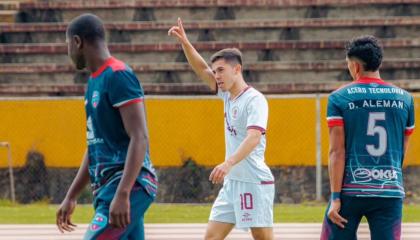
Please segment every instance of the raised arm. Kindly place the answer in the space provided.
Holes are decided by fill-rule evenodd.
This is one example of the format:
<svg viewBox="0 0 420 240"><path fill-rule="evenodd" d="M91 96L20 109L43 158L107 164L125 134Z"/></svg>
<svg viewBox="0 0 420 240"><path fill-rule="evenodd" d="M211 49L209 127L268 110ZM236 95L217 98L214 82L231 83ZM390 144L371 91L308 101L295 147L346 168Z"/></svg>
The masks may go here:
<svg viewBox="0 0 420 240"><path fill-rule="evenodd" d="M182 21L179 17L178 20L178 25L170 28L168 32L168 36L175 36L181 44L185 55L189 63L193 70L198 76L202 80L213 90L215 91L217 87L215 78L212 70L207 63L197 51L188 39L183 26Z"/></svg>

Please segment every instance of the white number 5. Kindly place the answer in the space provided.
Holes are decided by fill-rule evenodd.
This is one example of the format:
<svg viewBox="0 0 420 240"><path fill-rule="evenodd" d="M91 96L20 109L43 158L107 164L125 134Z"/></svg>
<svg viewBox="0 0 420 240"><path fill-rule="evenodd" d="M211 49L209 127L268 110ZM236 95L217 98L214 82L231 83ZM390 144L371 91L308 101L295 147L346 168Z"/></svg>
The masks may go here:
<svg viewBox="0 0 420 240"><path fill-rule="evenodd" d="M385 128L381 126L376 126L376 121L385 120L385 113L383 112L375 112L369 114L367 133L368 136L375 136L375 134L378 134L379 138L379 142L378 147L374 147L376 146L371 144L366 145L366 149L370 155L377 157L381 156L386 152L387 146L387 133Z"/></svg>

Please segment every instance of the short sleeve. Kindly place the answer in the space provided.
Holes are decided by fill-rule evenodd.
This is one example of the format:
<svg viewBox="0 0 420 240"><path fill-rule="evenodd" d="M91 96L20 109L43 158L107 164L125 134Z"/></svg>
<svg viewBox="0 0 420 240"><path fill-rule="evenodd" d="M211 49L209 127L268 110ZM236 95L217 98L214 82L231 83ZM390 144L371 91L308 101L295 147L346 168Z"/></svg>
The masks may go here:
<svg viewBox="0 0 420 240"><path fill-rule="evenodd" d="M414 99L411 95L411 101L408 114L407 122L405 130L405 135L407 136L412 134L414 130L415 126L415 110Z"/></svg>
<svg viewBox="0 0 420 240"><path fill-rule="evenodd" d="M343 126L344 126L344 121L341 109L340 109L338 104L336 101L336 99L333 94L331 94L328 99L327 114L327 119L328 127Z"/></svg>
<svg viewBox="0 0 420 240"><path fill-rule="evenodd" d="M113 107L117 107L116 108L124 106L137 102L141 102L144 97L144 92L136 76L130 71L123 70L125 71L118 71L114 72L110 78L108 83L108 87L109 99Z"/></svg>
<svg viewBox="0 0 420 240"><path fill-rule="evenodd" d="M267 101L263 95L259 95L251 99L247 106L246 110L247 112L247 129L255 129L261 131L262 134L265 134L267 126L268 118L268 105Z"/></svg>

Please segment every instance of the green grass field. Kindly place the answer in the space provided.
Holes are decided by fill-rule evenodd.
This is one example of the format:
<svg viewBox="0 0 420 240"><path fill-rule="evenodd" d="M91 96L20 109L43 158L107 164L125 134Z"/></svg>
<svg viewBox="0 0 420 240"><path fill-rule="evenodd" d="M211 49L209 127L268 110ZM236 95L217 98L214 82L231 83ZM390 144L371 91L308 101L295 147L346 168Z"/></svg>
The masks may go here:
<svg viewBox="0 0 420 240"><path fill-rule="evenodd" d="M146 214L145 223L206 223L208 218L211 206L207 204L203 205L185 204L153 204ZM45 203L39 203L27 205L23 205L13 204L9 202L0 201L0 224L50 224L55 223L55 213L58 206ZM279 204L275 205L275 222L281 223L294 222L310 223L311 222L322 222L326 204L309 203L307 204ZM89 223L93 214L93 209L91 205L78 205L73 217L75 223ZM403 222L420 222L420 205L405 205Z"/></svg>

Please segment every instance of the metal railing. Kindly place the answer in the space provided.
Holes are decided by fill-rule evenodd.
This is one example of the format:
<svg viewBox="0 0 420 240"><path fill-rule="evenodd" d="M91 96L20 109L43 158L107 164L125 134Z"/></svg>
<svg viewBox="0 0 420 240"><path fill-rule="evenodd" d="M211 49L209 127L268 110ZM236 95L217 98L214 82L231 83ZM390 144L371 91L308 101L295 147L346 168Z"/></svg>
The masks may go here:
<svg viewBox="0 0 420 240"><path fill-rule="evenodd" d="M7 156L8 167L10 186L10 197L12 202L14 202L16 201L15 192L15 186L13 168L12 161L11 146L9 142L0 142L0 147L8 148L7 149L7 153L8 157Z"/></svg>

